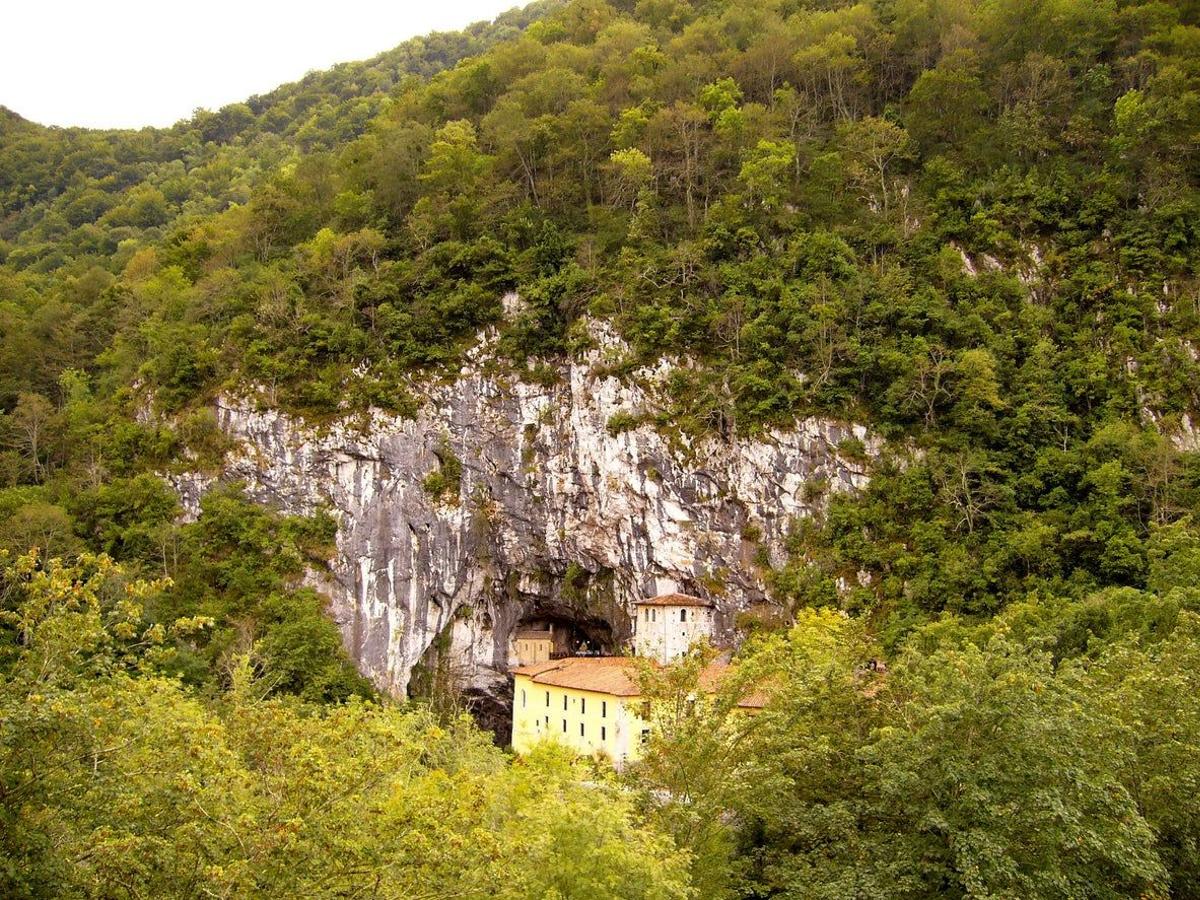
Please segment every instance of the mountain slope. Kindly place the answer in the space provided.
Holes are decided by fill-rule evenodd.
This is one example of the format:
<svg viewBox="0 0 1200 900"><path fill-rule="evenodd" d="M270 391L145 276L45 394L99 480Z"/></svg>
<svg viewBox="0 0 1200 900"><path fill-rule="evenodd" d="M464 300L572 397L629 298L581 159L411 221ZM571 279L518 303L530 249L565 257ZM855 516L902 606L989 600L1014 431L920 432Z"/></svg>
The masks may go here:
<svg viewBox="0 0 1200 900"><path fill-rule="evenodd" d="M501 324L500 295L517 288L525 307L503 326L498 354L519 368L577 349L581 315L612 320L633 350L616 371L665 356L688 355L662 408L628 411L667 430L735 436L811 414L850 416L896 438L902 468L881 468L877 494L836 504L826 527L798 544L798 567L779 578L782 599L827 603L847 575L865 582L840 601L906 621L946 607L984 613L1033 588L1072 593L1106 584L1142 585L1148 530L1195 505L1194 445L1197 209L1195 11L1188 5L900 4L815 7L732 3L621 5L576 3L427 82L402 86L368 132L332 153L313 152L264 175L242 206L162 224L162 197L146 184L129 190L107 216L109 244L127 232L104 267L81 257L44 281L19 246L8 252L8 295L26 294L27 330L88 332L90 341L58 339L9 364L9 404L23 384L50 395L63 362L90 370L106 393L137 380L166 412L203 402L219 388L261 384L267 401L320 420L368 404L411 412L413 372L452 365L480 328Z"/></svg>
<svg viewBox="0 0 1200 900"><path fill-rule="evenodd" d="M0 792L3 796L0 881L12 894L193 894L205 878L242 893L392 890L511 896L1199 896L1200 762L1200 437L1200 4L1067 0L577 0L540 6L492 28L340 68L168 130L117 134L46 130L4 114L0 163L0 544L8 553L0 596ZM666 579L713 598L744 679L769 697L761 717L737 719L729 697L699 699L696 657L645 686L656 724L641 768L623 776L638 803L602 802L599 776L545 753L510 766L460 720L464 687L502 700L511 631L529 614L557 618L612 651L628 633L628 601ZM428 708L399 713L361 675Z"/></svg>
<svg viewBox="0 0 1200 900"><path fill-rule="evenodd" d="M511 11L458 32L436 33L413 39L371 59L308 73L302 80L214 111L198 109L192 117L166 129L100 130L41 127L0 106L0 240L15 241L18 265L46 270L89 257L103 265L118 241L143 236L153 241L174 218L225 209L230 203L244 202L252 186L295 153L330 150L360 135L387 104L389 95L407 79L425 79L513 35L557 5L551 0Z"/></svg>

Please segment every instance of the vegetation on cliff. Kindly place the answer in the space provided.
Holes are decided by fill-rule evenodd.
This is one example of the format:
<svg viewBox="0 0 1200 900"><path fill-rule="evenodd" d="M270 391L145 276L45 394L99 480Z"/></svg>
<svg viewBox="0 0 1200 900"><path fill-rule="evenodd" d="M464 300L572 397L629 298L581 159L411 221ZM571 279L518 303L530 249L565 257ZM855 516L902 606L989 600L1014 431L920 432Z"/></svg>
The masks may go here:
<svg viewBox="0 0 1200 900"><path fill-rule="evenodd" d="M283 892L347 893L338 879L374 865L391 893L414 892L396 861L427 827L435 892L485 893L512 875L502 860L571 859L579 843L582 888L514 880L525 895L620 896L588 878L606 866L628 876L626 896L678 896L684 862L644 828L647 820L692 853L690 875L709 896L1197 896L1196 643L1200 377L1200 6L1193 0L579 0L539 4L466 34L436 36L164 129L105 133L41 128L0 109L0 540L15 559L34 546L80 564L22 563L6 577L1 780L6 893L188 894L202 877L232 894L263 892L255 865ZM175 498L151 472L217 466L225 444L204 403L225 387L257 384L267 402L317 420L370 406L411 413L411 380L447 372L482 327L498 328L500 362L545 379L549 362L586 344L585 318L609 320L631 348L618 373L665 355L687 358L647 422L723 441L815 414L860 420L888 441L862 494L832 497L822 517L796 525L789 563L768 574L777 602L801 627L761 639L760 660L805 660L763 672L794 690L760 724L706 806L630 809L616 795L593 822L561 761L507 769L459 725L425 741L423 715L373 707L302 572L328 552L329 526L250 506L233 488L210 496L197 523L179 523ZM370 781L376 741L391 742L387 790L340 794L329 785L349 772ZM482 833L496 815L535 829L466 859L460 835ZM137 605L107 612L115 581L162 578ZM866 652L893 662L877 693L864 693L857 672ZM627 839L663 863L644 872L613 843ZM279 784L312 777L314 793L291 797ZM386 817L395 846L363 833ZM149 765L150 735L164 735L159 768ZM506 316L500 297L515 289L524 301ZM119 642L96 630L113 614Z"/></svg>

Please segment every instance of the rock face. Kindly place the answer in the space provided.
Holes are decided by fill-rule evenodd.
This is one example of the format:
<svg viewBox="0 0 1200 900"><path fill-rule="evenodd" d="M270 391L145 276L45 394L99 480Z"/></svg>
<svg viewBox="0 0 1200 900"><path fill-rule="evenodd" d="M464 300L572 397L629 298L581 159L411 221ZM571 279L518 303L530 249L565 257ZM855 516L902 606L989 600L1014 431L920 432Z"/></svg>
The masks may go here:
<svg viewBox="0 0 1200 900"><path fill-rule="evenodd" d="M415 420L383 416L314 429L247 399L223 397L217 408L220 426L241 445L226 461L226 477L244 481L251 496L297 513L327 507L339 520L337 557L322 584L349 651L362 671L384 689L403 696L418 665L431 663L434 649L463 687L503 707L513 630L533 617L571 623L581 634L614 650L630 641L632 602L648 594L678 588L711 597L718 604L717 634L732 639L735 613L764 597L758 559L779 556L791 521L808 514L823 492L864 485L862 470L838 455L837 445L850 436L872 447L864 429L813 419L754 440L673 442L648 424L610 434L610 424L654 407L654 396L670 363L626 381L598 373L604 359L620 348L602 334L599 349L561 366L558 381L549 387L497 373L486 342L477 347L455 380L423 388L424 407ZM206 483L199 476L175 481L193 514ZM437 497L425 481L440 469L449 489Z"/></svg>

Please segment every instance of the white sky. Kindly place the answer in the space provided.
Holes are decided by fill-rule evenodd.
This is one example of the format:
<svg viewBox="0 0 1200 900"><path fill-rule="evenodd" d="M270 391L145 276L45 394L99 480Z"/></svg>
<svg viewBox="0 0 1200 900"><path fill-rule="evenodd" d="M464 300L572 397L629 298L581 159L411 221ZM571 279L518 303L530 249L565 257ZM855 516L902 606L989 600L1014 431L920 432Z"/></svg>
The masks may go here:
<svg viewBox="0 0 1200 900"><path fill-rule="evenodd" d="M337 63L369 58L411 37L432 31L457 29L477 20L490 19L526 0L321 0L199 0L8 0L0 16L5 48L0 55L0 104L35 122L48 125L106 127L166 126L189 116L196 107L219 108Z"/></svg>

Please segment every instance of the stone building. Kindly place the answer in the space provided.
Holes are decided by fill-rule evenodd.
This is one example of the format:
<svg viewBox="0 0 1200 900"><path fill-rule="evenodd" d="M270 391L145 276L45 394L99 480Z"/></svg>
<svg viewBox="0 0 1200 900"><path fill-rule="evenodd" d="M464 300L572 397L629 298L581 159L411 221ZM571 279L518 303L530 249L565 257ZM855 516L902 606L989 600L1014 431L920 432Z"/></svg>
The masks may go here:
<svg viewBox="0 0 1200 900"><path fill-rule="evenodd" d="M555 638L552 624L546 630L536 629L522 629L515 634L513 640L516 658L519 666L527 666L549 661L555 656Z"/></svg>
<svg viewBox="0 0 1200 900"><path fill-rule="evenodd" d="M714 605L711 601L680 593L669 593L636 602L634 649L637 656L654 659L663 664L669 664L687 652L699 640L712 640L714 628Z"/></svg>

